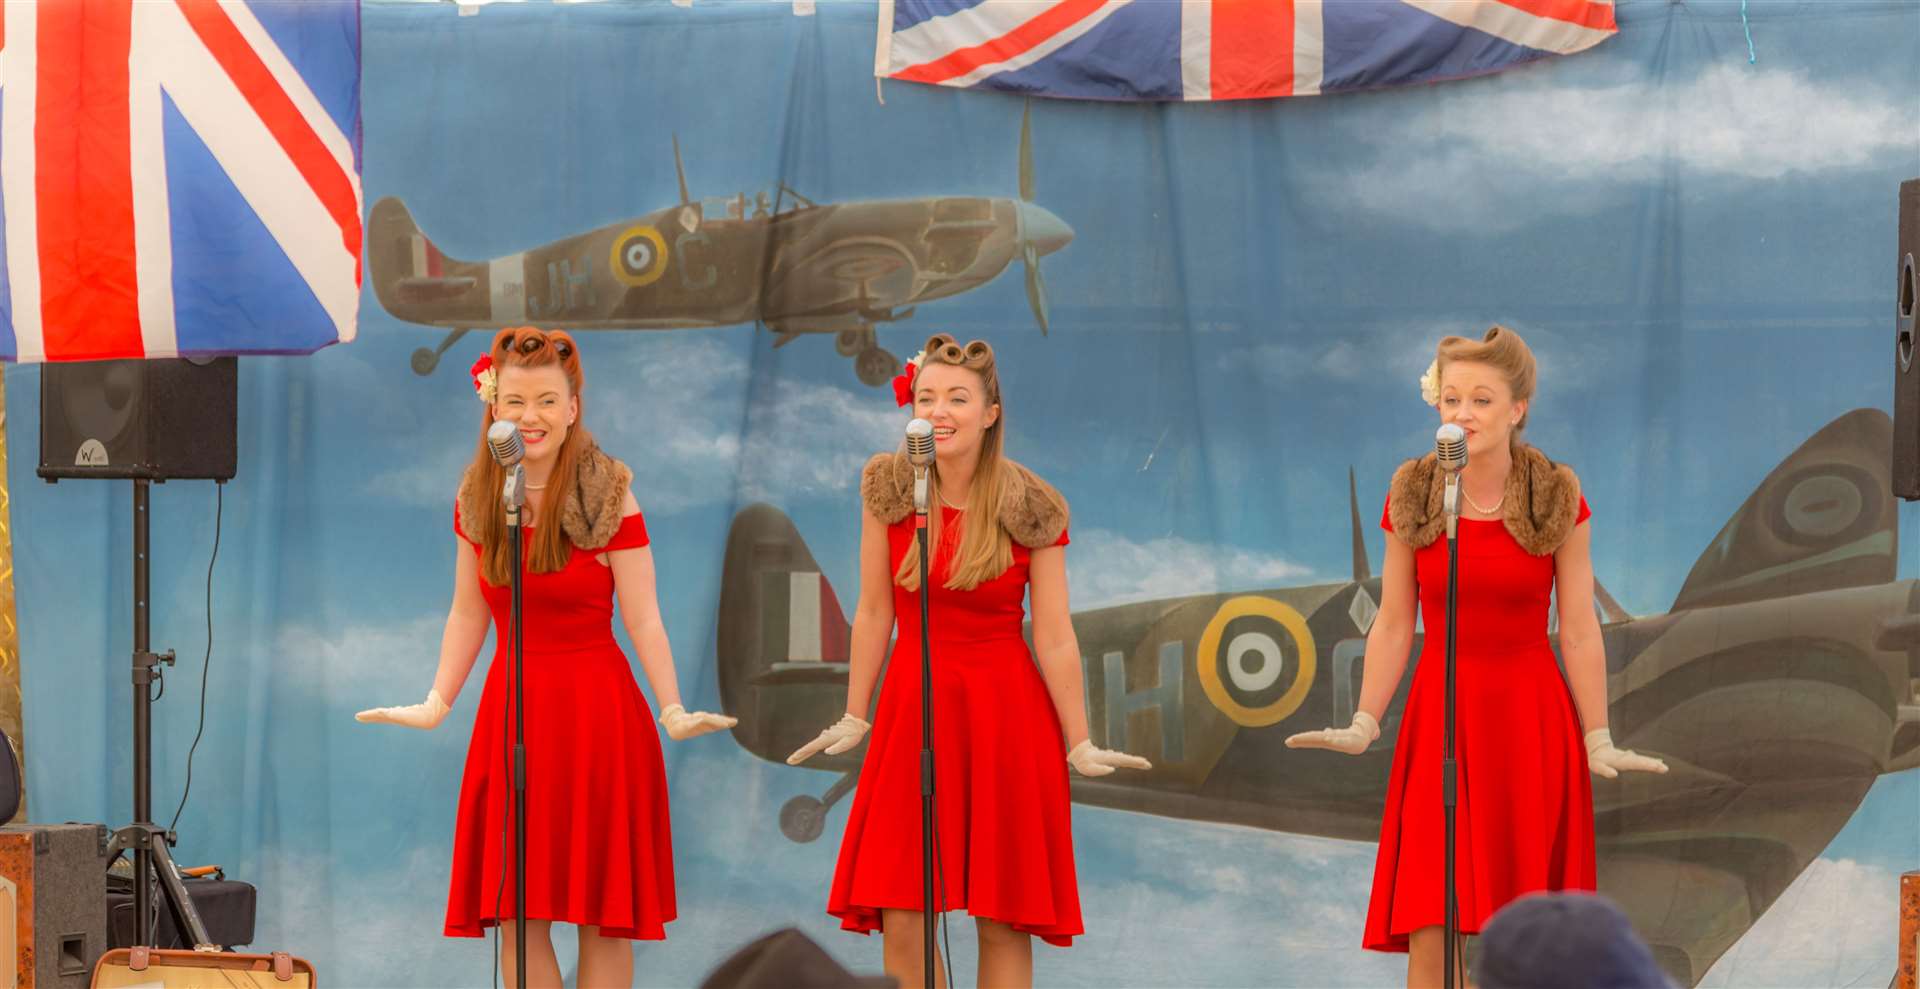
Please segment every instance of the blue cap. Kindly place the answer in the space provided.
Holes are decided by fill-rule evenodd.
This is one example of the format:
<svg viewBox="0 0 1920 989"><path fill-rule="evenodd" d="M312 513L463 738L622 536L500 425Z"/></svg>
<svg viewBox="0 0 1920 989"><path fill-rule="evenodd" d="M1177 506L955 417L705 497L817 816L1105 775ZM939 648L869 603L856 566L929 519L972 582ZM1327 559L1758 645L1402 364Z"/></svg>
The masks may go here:
<svg viewBox="0 0 1920 989"><path fill-rule="evenodd" d="M1537 989L1550 986L1562 989L1672 989L1673 984L1621 910L1602 896L1584 892L1535 893L1519 898L1497 912L1483 928L1473 965L1473 982L1482 989Z"/></svg>

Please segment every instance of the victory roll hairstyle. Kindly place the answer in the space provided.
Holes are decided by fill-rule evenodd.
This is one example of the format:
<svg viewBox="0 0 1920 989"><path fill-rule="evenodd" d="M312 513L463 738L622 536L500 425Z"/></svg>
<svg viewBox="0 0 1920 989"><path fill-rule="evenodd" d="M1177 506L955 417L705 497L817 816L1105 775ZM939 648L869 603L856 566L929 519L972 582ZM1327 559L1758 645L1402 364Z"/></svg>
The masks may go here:
<svg viewBox="0 0 1920 989"><path fill-rule="evenodd" d="M1514 402L1527 402L1532 398L1536 386L1537 366L1533 353L1523 339L1512 329L1495 324L1477 341L1458 336L1446 336L1437 345L1435 383L1449 364L1456 361L1487 364L1499 372L1509 385ZM1519 445L1519 433L1526 425L1530 410L1521 417L1513 432L1513 444Z"/></svg>
<svg viewBox="0 0 1920 989"><path fill-rule="evenodd" d="M482 577L495 586L505 585L511 580L511 555L505 540L507 527L500 496L506 473L492 455L485 436L498 406L490 402L484 409L475 454L463 478L460 500L463 505L490 507L478 518L461 517L461 527L469 538L480 545ZM584 454L595 442L583 423L575 421L562 445L545 492L544 516L534 528L526 565L531 573L557 572L568 564L573 546L558 522L561 507L576 497L578 467ZM495 368L558 366L564 374L573 397L581 399L584 419L584 380L579 354L572 338L563 331L545 331L532 327L504 328L497 333L489 350Z"/></svg>
<svg viewBox="0 0 1920 989"><path fill-rule="evenodd" d="M968 499L968 513L962 522L962 531L945 587L955 590L970 590L1003 574L1013 563L1011 540L999 517L1008 475L1004 455L1005 410L1003 406L997 419L985 429ZM914 377L915 395L919 377L929 365L944 364L959 366L977 374L982 382L982 408L1000 405L1001 397L994 352L988 343L977 339L962 346L952 336L942 333L929 338ZM937 560L937 542L942 529L942 501L939 497L939 471L937 461L930 471L929 526L929 558ZM908 552L895 572L895 582L903 588L917 590L920 583L918 553Z"/></svg>

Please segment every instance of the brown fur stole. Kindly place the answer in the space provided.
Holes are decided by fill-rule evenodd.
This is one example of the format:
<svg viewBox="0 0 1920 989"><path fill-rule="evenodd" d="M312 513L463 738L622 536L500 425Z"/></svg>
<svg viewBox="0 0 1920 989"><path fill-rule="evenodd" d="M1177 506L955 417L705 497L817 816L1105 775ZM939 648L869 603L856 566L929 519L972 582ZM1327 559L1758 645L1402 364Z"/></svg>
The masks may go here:
<svg viewBox="0 0 1920 989"><path fill-rule="evenodd" d="M1068 502L1050 485L1030 470L1010 459L1003 459L1004 472L999 516L1001 525L1013 541L1032 550L1053 545L1069 525ZM913 511L913 470L903 450L873 455L862 472L861 492L864 505L881 522L892 525Z"/></svg>
<svg viewBox="0 0 1920 989"><path fill-rule="evenodd" d="M596 444L583 450L578 464L574 491L560 511L560 524L570 542L578 549L595 550L605 546L621 525L624 500L631 484L632 472L625 464L603 452ZM483 511L499 511L497 503L486 507L470 503L470 487L463 476L459 507L462 518L473 518Z"/></svg>
<svg viewBox="0 0 1920 989"><path fill-rule="evenodd" d="M1512 467L1506 480L1501 522L1525 552L1537 556L1555 552L1573 530L1580 497L1580 485L1571 467L1555 463L1531 445L1514 450ZM1432 453L1404 463L1395 471L1390 484L1389 520L1399 537L1417 550L1435 541L1444 530L1444 473L1436 469L1436 456Z"/></svg>

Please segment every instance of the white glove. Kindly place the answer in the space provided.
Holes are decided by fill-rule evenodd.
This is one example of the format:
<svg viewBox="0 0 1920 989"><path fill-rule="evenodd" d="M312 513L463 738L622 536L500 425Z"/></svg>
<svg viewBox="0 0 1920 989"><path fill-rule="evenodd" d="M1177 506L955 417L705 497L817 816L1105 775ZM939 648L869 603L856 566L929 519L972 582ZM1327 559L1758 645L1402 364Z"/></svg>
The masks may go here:
<svg viewBox="0 0 1920 989"><path fill-rule="evenodd" d="M1351 755L1362 754L1380 734L1378 722L1370 715L1363 711L1356 711L1348 728L1331 728L1299 733L1288 737L1284 744L1290 748L1319 748L1330 749Z"/></svg>
<svg viewBox="0 0 1920 989"><path fill-rule="evenodd" d="M659 721L665 728L670 739L679 741L716 731L732 728L738 723L738 718L705 712L687 712L681 704L676 703L668 706L662 710Z"/></svg>
<svg viewBox="0 0 1920 989"><path fill-rule="evenodd" d="M797 765L823 750L829 755L837 755L854 748L871 728L870 723L851 714L845 714L841 719L787 757L786 762L790 765Z"/></svg>
<svg viewBox="0 0 1920 989"><path fill-rule="evenodd" d="M1087 777L1095 777L1110 774L1117 768L1148 770L1152 768L1149 761L1141 757L1094 746L1089 739L1082 739L1067 755L1068 764L1081 775Z"/></svg>
<svg viewBox="0 0 1920 989"><path fill-rule="evenodd" d="M374 708L360 711L355 716L356 720L365 723L386 723L425 730L430 730L438 726L449 711L449 707L436 690L430 690L424 702L412 705Z"/></svg>
<svg viewBox="0 0 1920 989"><path fill-rule="evenodd" d="M1662 760L1615 747L1611 738L1610 729L1603 727L1586 733L1585 740L1591 771L1604 778L1616 778L1621 771L1634 771L1666 773L1668 768Z"/></svg>

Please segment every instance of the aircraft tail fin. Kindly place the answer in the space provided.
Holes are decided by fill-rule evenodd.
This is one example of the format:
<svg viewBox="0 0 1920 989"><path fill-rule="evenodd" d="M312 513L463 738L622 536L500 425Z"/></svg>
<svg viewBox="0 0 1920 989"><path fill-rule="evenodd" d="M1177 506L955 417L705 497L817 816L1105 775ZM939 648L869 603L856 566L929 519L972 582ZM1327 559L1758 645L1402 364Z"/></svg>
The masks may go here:
<svg viewBox="0 0 1920 989"><path fill-rule="evenodd" d="M841 716L846 701L850 624L833 589L790 519L771 504L755 503L735 514L726 545L716 629L716 664L723 710L741 719L732 735L747 749L764 759L781 759ZM848 756L818 757L807 765L828 768Z"/></svg>
<svg viewBox="0 0 1920 989"><path fill-rule="evenodd" d="M691 202L679 145L676 133L672 139L672 145L681 206L687 205Z"/></svg>
<svg viewBox="0 0 1920 989"><path fill-rule="evenodd" d="M367 252L368 276L382 305L398 317L410 306L458 297L474 287L478 279L468 270L476 266L444 255L421 230L402 201L396 197L384 197L375 203L369 216Z"/></svg>
<svg viewBox="0 0 1920 989"><path fill-rule="evenodd" d="M1890 489L1892 422L1886 413L1877 409L1857 409L1838 417L1813 435L1771 471L1725 525L1694 564L1671 610L1763 600L1827 589L1885 583L1896 579L1897 511Z"/></svg>
<svg viewBox="0 0 1920 989"><path fill-rule="evenodd" d="M1349 499L1352 545L1352 579L1356 582L1364 582L1370 579L1370 567L1363 532L1361 515L1358 507L1356 483L1354 470L1350 465L1349 472Z"/></svg>

